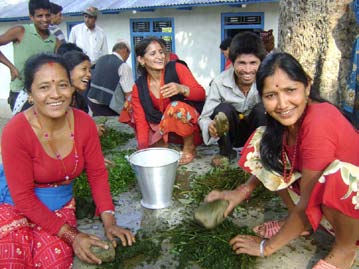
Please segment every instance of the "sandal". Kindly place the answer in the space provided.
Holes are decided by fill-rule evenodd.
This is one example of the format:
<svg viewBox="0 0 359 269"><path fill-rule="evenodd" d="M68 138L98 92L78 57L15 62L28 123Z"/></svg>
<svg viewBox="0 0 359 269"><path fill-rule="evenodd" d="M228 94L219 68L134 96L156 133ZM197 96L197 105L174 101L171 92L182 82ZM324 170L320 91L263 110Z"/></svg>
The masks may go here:
<svg viewBox="0 0 359 269"><path fill-rule="evenodd" d="M276 220L272 221L265 222L262 224L253 228L253 232L258 236L267 239L269 239L279 232L279 231L281 228L281 226L280 221ZM301 236L308 236L312 234L312 231L305 231L301 233Z"/></svg>
<svg viewBox="0 0 359 269"><path fill-rule="evenodd" d="M265 222L262 224L253 228L253 231L257 236L268 239L272 237L280 231L281 226L277 220L273 220L275 221L271 221Z"/></svg>
<svg viewBox="0 0 359 269"><path fill-rule="evenodd" d="M193 160L196 156L196 154L188 152L181 152L180 154L179 165L184 165L188 164L193 161Z"/></svg>
<svg viewBox="0 0 359 269"><path fill-rule="evenodd" d="M339 268L335 266L330 264L324 260L322 259L321 258L318 262L312 269L339 269Z"/></svg>

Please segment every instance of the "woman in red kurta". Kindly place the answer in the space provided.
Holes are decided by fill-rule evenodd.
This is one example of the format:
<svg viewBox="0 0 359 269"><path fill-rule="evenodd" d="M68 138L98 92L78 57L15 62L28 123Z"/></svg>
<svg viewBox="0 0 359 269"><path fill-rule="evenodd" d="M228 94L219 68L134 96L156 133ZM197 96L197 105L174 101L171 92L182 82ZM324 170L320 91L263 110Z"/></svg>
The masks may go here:
<svg viewBox="0 0 359 269"><path fill-rule="evenodd" d="M143 149L151 146L166 146L169 141L178 141L178 137L183 143L183 151L179 164L186 164L192 161L196 154L195 146L202 142L199 127L197 123L201 107L205 98L205 92L203 88L195 79L190 71L185 65L173 61L166 64L165 53L165 49L157 38L151 37L146 38L136 45L136 53L139 64L139 71L142 75L136 82L133 88L131 102L134 122L139 149Z"/></svg>
<svg viewBox="0 0 359 269"><path fill-rule="evenodd" d="M265 229L271 229L269 225L261 227L265 230L258 230L259 235L268 238L264 239L253 236L236 236L230 242L235 252L259 256L268 256L311 228L316 231L320 223L327 227L331 226L331 230L335 236L335 242L329 254L315 265L314 269L349 269L354 261L356 250L356 243L359 238L359 134L336 107L321 99L311 87L311 81L301 66L291 55L284 53L274 53L265 59L257 73L257 87L268 116L268 125L257 129L245 145L239 165L253 175L247 183L230 192L213 192L208 195L207 200L228 199L231 205L227 208L226 215L238 204L248 197L256 186L261 183L270 190L278 192L287 206L289 213L287 218L281 222L279 229L267 236ZM292 190L300 196L296 203L292 200L288 190Z"/></svg>
<svg viewBox="0 0 359 269"><path fill-rule="evenodd" d="M103 157L95 123L88 115L81 111L70 107L73 91L70 82L69 73L63 59L59 56L42 54L29 59L25 67L25 85L33 102L33 106L27 110L18 114L5 126L2 136L2 157L6 179L2 176L0 180L0 268L70 268L74 252L83 261L97 264L101 262L90 250L91 245L107 247L95 236L80 232L76 229L75 206L72 190L73 181L85 168L97 210L103 222L106 236L112 241L119 236L124 244L132 244L134 239L132 233L117 226L108 181L108 176Z"/></svg>

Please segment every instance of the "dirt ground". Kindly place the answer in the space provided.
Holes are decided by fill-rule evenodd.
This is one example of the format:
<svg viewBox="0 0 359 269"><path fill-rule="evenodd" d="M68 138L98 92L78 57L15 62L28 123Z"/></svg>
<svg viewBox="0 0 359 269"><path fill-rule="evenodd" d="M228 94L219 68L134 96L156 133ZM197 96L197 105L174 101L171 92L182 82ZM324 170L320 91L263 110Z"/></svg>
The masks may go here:
<svg viewBox="0 0 359 269"><path fill-rule="evenodd" d="M318 231L308 237L302 237L295 240L271 256L257 259L256 269L310 269L318 260L326 255L334 239L322 231ZM182 206L178 202L174 202L171 207L158 210L152 210L144 208L140 205L141 195L137 188L130 192L122 194L118 197L114 197L116 208L116 217L120 225L134 229L148 227L165 220L174 224L181 221L182 213L181 214ZM282 212L275 209L282 206L278 200L273 200L264 207L254 207L239 213L235 221L238 224L253 227L260 224L265 221L275 219L280 219L286 215ZM193 163L186 165L185 169L195 173L204 173L211 168L210 161L213 154L217 153L217 147L212 147L200 146L198 149L198 156ZM102 225L98 220L83 219L79 221L79 228L81 230L103 236ZM171 255L164 255L154 264L147 264L130 267L133 268L177 268L173 263ZM7 104L2 100L0 100L0 124L1 130L11 116ZM115 119L109 121L109 125L122 129L126 129L127 127L119 125ZM124 148L135 148L135 141L131 140ZM359 269L359 260L357 259L352 268Z"/></svg>

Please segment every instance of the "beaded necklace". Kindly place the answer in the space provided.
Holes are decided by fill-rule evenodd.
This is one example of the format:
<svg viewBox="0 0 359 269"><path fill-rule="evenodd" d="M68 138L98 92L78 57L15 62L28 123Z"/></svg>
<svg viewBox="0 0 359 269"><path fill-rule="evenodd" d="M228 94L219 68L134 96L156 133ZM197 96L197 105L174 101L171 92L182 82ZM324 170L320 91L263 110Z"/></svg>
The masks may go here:
<svg viewBox="0 0 359 269"><path fill-rule="evenodd" d="M287 133L289 132L285 131L283 134L282 143L281 155L281 159L283 164L283 179L285 183L289 183L293 174L296 161L297 154L297 150L299 139L299 131L305 116L308 106L309 105L307 105L304 110L304 111L299 120L299 127L296 135L294 147L294 151L292 157L292 163L289 172L289 174L287 174L287 160L285 150L285 146L287 138Z"/></svg>
<svg viewBox="0 0 359 269"><path fill-rule="evenodd" d="M290 181L294 171L295 161L296 163L297 151L298 139L299 135L297 133L294 146L294 150L292 158L292 163L289 172L288 176L287 173L287 160L285 151L286 137L287 139L286 131L283 135L282 144L281 157L283 165L283 179L285 183L291 182Z"/></svg>
<svg viewBox="0 0 359 269"><path fill-rule="evenodd" d="M44 137L50 147L52 151L56 157L56 159L60 161L62 166L65 173L65 177L64 178L67 182L70 178L70 176L73 176L77 169L79 161L79 158L76 146L74 134L72 130L71 124L69 118L68 119L68 114L66 111L66 118L68 126L70 130L70 139L72 140L74 149L74 156L75 162L74 167L71 173L70 174L68 173L62 157L55 146L53 144L50 137L49 133L45 132L42 125L37 112L34 108L33 113L37 120Z"/></svg>

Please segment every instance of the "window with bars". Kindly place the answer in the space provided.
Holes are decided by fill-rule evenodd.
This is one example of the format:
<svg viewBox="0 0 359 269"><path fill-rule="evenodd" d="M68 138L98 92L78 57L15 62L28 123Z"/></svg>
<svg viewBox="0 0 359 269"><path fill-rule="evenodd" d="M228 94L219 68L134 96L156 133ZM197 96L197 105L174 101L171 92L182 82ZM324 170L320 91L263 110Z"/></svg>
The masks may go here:
<svg viewBox="0 0 359 269"><path fill-rule="evenodd" d="M244 31L252 31L258 33L263 30L264 24L264 12L241 12L237 13L225 13L221 14L221 41L228 37L234 37L238 33ZM221 70L224 70L226 60L223 55L224 54L220 54L221 60Z"/></svg>
<svg viewBox="0 0 359 269"><path fill-rule="evenodd" d="M226 16L224 22L225 25L253 25L262 24L262 16L258 15L253 15L249 16Z"/></svg>
<svg viewBox="0 0 359 269"><path fill-rule="evenodd" d="M173 18L146 18L142 19L130 19L131 33L131 45L134 49L136 45L147 36L154 36L158 38L162 38L165 41L167 50L171 52L175 52L174 31L174 25ZM136 66L137 62L136 57L133 52L132 57L132 66ZM136 68L133 68L135 77L136 77Z"/></svg>

